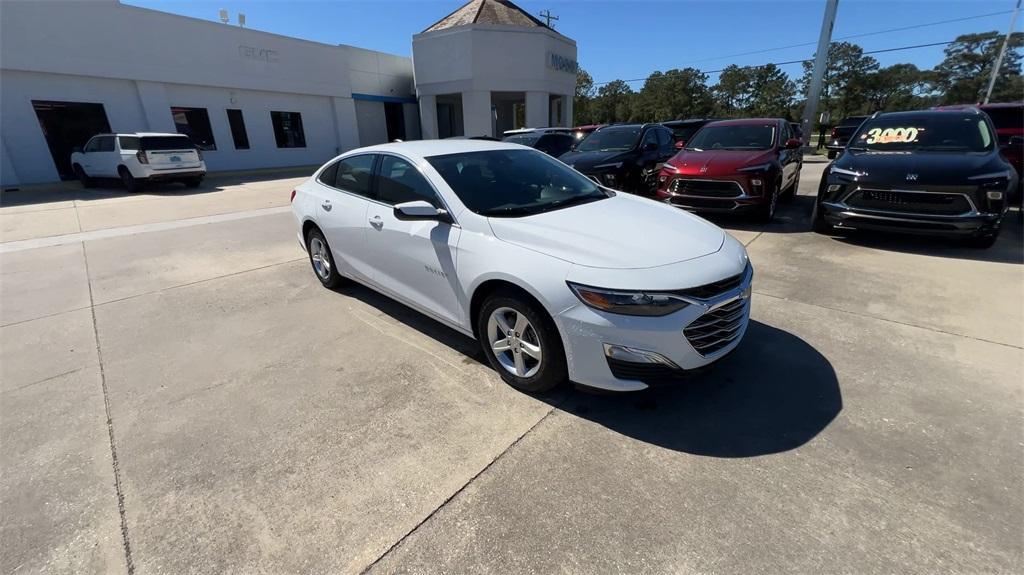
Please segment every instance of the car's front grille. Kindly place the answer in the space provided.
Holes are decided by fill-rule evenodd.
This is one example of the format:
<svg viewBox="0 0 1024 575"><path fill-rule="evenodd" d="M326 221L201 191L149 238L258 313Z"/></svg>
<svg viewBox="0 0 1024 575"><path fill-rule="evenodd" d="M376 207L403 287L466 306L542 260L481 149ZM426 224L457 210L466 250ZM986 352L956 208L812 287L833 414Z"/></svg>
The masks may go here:
<svg viewBox="0 0 1024 575"><path fill-rule="evenodd" d="M734 181L724 181L678 178L672 182L671 191L677 194L689 196L697 196L715 198L734 198L742 195L743 191L739 184Z"/></svg>
<svg viewBox="0 0 1024 575"><path fill-rule="evenodd" d="M695 287L672 291L669 293L702 299L709 299L734 289L739 286L742 282L747 270L746 269L739 274L714 282Z"/></svg>
<svg viewBox="0 0 1024 575"><path fill-rule="evenodd" d="M935 215L960 215L971 211L972 207L966 196L961 193L944 193L866 189L861 189L854 192L845 200L846 204L853 208L897 213Z"/></svg>
<svg viewBox="0 0 1024 575"><path fill-rule="evenodd" d="M737 299L700 316L683 330L686 338L696 351L703 356L711 355L727 346L737 338L742 330L748 299Z"/></svg>

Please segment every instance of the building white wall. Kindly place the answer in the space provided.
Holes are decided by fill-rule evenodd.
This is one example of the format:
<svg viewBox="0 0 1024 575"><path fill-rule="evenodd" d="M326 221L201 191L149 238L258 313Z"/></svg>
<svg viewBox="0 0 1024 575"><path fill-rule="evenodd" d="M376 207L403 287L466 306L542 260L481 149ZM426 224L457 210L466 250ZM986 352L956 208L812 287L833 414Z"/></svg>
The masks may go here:
<svg viewBox="0 0 1024 575"><path fill-rule="evenodd" d="M54 181L58 176L31 102L37 100L102 103L113 131L175 131L170 106L206 107L218 150L203 153L211 171L316 164L344 150L379 141L378 133L386 133L382 104L378 125L360 124L352 93L412 99L412 66L411 59L348 46L334 46L119 4L116 0L72 1L48 0L44 2L1 2L0 7L0 120L5 150L0 181L4 186ZM307 148L277 149L269 111L301 112ZM242 109L251 149L235 151L226 115L227 108ZM371 140L361 142L361 132Z"/></svg>
<svg viewBox="0 0 1024 575"><path fill-rule="evenodd" d="M378 102L356 100L355 105L360 143L364 145L371 145L385 143L389 140L386 125L384 103Z"/></svg>

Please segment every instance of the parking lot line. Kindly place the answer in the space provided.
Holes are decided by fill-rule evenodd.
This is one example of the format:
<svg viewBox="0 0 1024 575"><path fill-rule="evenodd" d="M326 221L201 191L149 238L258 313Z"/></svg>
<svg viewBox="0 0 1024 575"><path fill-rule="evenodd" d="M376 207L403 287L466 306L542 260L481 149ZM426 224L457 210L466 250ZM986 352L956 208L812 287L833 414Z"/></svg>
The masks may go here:
<svg viewBox="0 0 1024 575"><path fill-rule="evenodd" d="M94 240L125 236L142 233L163 231L193 226L231 221L280 213L284 213L290 210L290 206L275 207L259 209L163 222L144 224L105 229L8 242L0 244L0 253L8 253L44 247L49 247Z"/></svg>

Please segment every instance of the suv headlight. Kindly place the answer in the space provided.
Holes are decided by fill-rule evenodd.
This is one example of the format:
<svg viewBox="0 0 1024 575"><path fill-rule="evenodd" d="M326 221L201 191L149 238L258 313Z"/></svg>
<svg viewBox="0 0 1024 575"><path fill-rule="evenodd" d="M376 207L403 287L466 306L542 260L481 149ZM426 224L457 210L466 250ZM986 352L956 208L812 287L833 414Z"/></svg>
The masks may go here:
<svg viewBox="0 0 1024 575"><path fill-rule="evenodd" d="M770 163L765 163L757 165L744 167L737 170L737 172L745 173L748 172L760 172L769 170L774 166Z"/></svg>
<svg viewBox="0 0 1024 575"><path fill-rule="evenodd" d="M680 310L688 306L687 302L668 294L653 292L622 290L611 290L581 285L567 282L568 286L579 299L589 307L612 313L639 316L664 316Z"/></svg>

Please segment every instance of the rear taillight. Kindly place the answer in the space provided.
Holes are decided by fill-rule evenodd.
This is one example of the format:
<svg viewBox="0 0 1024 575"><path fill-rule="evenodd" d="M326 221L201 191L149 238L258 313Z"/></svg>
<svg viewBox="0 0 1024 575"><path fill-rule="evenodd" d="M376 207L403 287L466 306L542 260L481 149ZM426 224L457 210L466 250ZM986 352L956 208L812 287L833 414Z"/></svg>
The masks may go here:
<svg viewBox="0 0 1024 575"><path fill-rule="evenodd" d="M831 136L832 138L836 138L837 136L837 128L833 128L831 131Z"/></svg>
<svg viewBox="0 0 1024 575"><path fill-rule="evenodd" d="M292 190L290 198L290 202L293 202L296 195L296 190Z"/></svg>
<svg viewBox="0 0 1024 575"><path fill-rule="evenodd" d="M202 160L203 158L202 150L198 148L196 148L196 152L199 160Z"/></svg>
<svg viewBox="0 0 1024 575"><path fill-rule="evenodd" d="M139 163L142 164L148 164L148 159L145 152L140 150L136 153L136 157Z"/></svg>

